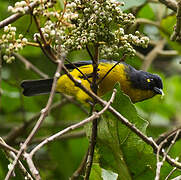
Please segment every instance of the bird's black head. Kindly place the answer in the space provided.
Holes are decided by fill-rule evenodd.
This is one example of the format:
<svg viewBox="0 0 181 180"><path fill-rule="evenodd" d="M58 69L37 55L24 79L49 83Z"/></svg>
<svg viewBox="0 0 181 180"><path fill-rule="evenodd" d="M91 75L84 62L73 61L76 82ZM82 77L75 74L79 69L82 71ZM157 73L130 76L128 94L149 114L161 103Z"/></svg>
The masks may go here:
<svg viewBox="0 0 181 180"><path fill-rule="evenodd" d="M131 67L130 69L129 67L129 78L133 87L138 89L145 90L150 90L154 92L155 94L159 94L163 95L163 90L162 92L163 86L163 84L161 78L157 75L146 72L139 70L141 71L138 71L135 69Z"/></svg>

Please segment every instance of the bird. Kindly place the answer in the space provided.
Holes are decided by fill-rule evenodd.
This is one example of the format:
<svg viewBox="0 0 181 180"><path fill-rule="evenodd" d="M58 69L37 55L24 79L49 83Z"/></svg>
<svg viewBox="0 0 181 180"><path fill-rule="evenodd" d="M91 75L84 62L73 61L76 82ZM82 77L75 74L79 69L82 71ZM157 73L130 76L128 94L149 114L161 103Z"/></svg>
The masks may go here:
<svg viewBox="0 0 181 180"><path fill-rule="evenodd" d="M113 89L116 83L120 83L121 90L130 98L133 103L140 102L147 99L151 98L157 94L164 95L163 90L163 86L162 79L158 75L147 72L141 70L137 70L130 65L124 62L120 62L104 60L100 60L98 65L96 82L97 86L97 95L101 97L102 96ZM70 74L86 88L91 91L91 85L93 77L93 68L92 61L80 61L72 64L64 64L67 68L71 69ZM73 96L77 99L82 102L87 102L92 101L92 98L81 89L74 84L65 73L58 78L56 86L56 92L63 93L67 95ZM22 81L21 86L24 90L23 91L24 96L32 96L49 93L51 90L53 81L53 77L52 79L27 80Z"/></svg>

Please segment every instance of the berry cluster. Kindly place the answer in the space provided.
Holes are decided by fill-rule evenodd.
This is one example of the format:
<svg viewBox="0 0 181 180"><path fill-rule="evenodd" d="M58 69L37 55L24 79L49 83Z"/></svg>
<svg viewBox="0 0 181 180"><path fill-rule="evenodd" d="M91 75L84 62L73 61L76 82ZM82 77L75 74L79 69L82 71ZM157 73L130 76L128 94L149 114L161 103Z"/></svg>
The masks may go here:
<svg viewBox="0 0 181 180"><path fill-rule="evenodd" d="M83 49L89 44L98 44L100 48L101 57L108 58L118 57L125 53L131 56L135 54L135 51L132 45L142 46L144 47L148 45L149 39L146 37L141 37L139 33L134 34L126 34L123 29L135 22L134 17L131 13L122 13L120 6L123 6L124 4L114 0L94 0L90 1L86 0L67 0L64 12L59 13L55 12L44 13L44 15L50 18L44 25L42 29L43 33L46 38L50 38L53 43L55 49L60 43L62 49L67 52L74 50L78 50ZM50 17L55 17L52 19Z"/></svg>
<svg viewBox="0 0 181 180"><path fill-rule="evenodd" d="M57 0L37 0L39 5L40 6L36 6L33 10L33 14L36 15L49 17L51 16L55 16L57 19L59 16L59 12L58 14L55 10L55 13L52 9L50 12L49 8L51 8L55 5L56 1Z"/></svg>
<svg viewBox="0 0 181 180"><path fill-rule="evenodd" d="M8 11L12 12L13 13L23 13L23 14L25 13L27 8L29 4L29 3L34 2L40 5L36 7L35 6L33 13L34 14L42 14L46 12L43 12L48 10L46 9L53 7L56 2L55 0L30 0L28 4L27 1L24 1L16 2L13 8L13 6L8 6Z"/></svg>
<svg viewBox="0 0 181 180"><path fill-rule="evenodd" d="M28 40L25 38L24 38L22 34L19 34L17 39L16 31L16 27L12 27L9 23L9 25L4 27L4 34L1 36L0 41L0 46L5 49L5 56L4 54L3 58L7 63L11 63L15 58L12 54L14 52L16 52L22 49L23 49L23 47L27 44Z"/></svg>
<svg viewBox="0 0 181 180"><path fill-rule="evenodd" d="M120 7L124 5L124 3L121 3L116 0L70 0L65 1L64 11L57 10L54 6L56 1L54 0L35 0L40 4L33 9L33 14L37 16L46 18L45 24L41 24L41 30L43 35L47 42L51 42L51 46L55 51L61 47L62 51L67 53L74 50L78 50L85 49L87 45L98 45L100 50L101 57L110 59L119 58L124 54L132 56L135 54L135 49L134 51L133 45L145 47L148 45L149 40L147 37L143 37L136 31L134 35L132 34L128 34L124 31L127 27L134 23L134 16L130 13L123 13ZM12 52L23 48L27 43L27 39L20 35L16 40L16 29L10 25L9 25L4 28L5 33L0 40L0 45L6 46L6 54L4 58L7 62L11 62L14 57L10 56ZM9 5L8 10L14 13L19 12L24 13L27 3L26 1L16 2L14 7L10 6ZM41 38L39 33L34 33L34 40L36 41L37 37ZM33 0L29 1L32 2Z"/></svg>
<svg viewBox="0 0 181 180"><path fill-rule="evenodd" d="M15 7L9 6L8 7L8 11L14 13L23 13L24 14L26 9L25 9L27 6L27 2L26 1L22 1L20 2L16 2L14 6Z"/></svg>

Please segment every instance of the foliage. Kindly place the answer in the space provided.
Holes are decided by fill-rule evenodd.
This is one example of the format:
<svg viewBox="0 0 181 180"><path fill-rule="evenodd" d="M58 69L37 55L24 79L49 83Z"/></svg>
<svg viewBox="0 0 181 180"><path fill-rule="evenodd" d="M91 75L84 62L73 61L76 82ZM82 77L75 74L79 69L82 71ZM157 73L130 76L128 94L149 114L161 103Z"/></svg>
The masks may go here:
<svg viewBox="0 0 181 180"><path fill-rule="evenodd" d="M100 28L98 32L102 32L107 26L112 31L107 31L108 36L121 36L125 41L120 41L115 45L116 39L106 39L102 46L101 57L105 52L107 57L115 60L119 59L122 54L116 46L127 44L131 48L131 53L136 53L135 57L127 57L125 61L138 69L141 68L144 60L136 52L142 53L145 59L152 50L160 39L165 39L164 49L160 49L148 71L154 73L159 74L163 80L165 97L162 99L155 97L145 101L134 104L131 103L128 97L123 94L117 85L117 93L112 106L145 134L156 139L163 133L173 129L176 125L180 125L181 117L180 109L181 105L181 84L179 57L181 47L180 42L174 42L170 40L176 20L176 14L171 12L163 5L158 2L154 3L145 0L135 1L124 1L125 6L119 6L113 17L111 17L115 24L109 24L107 16L99 18ZM47 102L48 96L23 97L20 82L25 79L37 79L41 76L33 71L28 64L24 63L17 59L14 62L14 55L11 54L12 50L18 51L36 67L51 78L56 70L56 66L44 55L40 48L30 45L36 38L40 38L34 22L29 16L23 16L15 22L4 29L0 29L0 38L6 40L2 55L6 61L2 61L0 89L0 136L7 140L6 143L18 149L20 144L27 138L38 117L19 134L12 137L9 133L16 128L28 122L44 108ZM138 180L147 179L155 179L157 160L152 148L142 140L133 132L114 117L111 113L106 111L99 120L98 127L98 135L93 164L90 176L90 179L134 179ZM36 165L40 171L42 179L68 179L79 166L88 148L91 124L84 128L78 129L75 133L79 132L83 130L87 132L87 137L83 134L62 139L53 142L40 149L34 159ZM41 25L47 41L53 39L52 47L56 51L59 47L55 44L61 42L65 49L68 49L67 56L71 61L84 60L90 60L89 54L86 50L86 43L82 43L81 39L76 39L76 35L83 32L79 32L69 33L75 28L73 27L56 26L57 21L61 16L63 12L63 0L56 3L54 9L50 4L48 8L40 6L34 9L34 13L40 18ZM63 95L56 94L53 103L65 100L65 103L51 111L28 148L28 152L44 138L52 135L74 123L79 122L88 116L84 111L90 109L86 106L82 105L78 102L74 103L67 101ZM77 23L77 19L72 20L68 15L66 21L75 25L84 27L89 18L95 12L87 11L87 16L82 15L85 9L79 9L78 17L81 22ZM128 17L132 13L134 13L136 26L130 23L117 26L116 16L117 11L121 12L124 11L122 15ZM9 160L6 158L4 150L0 149L0 179L4 179L8 169ZM14 10L14 4L8 4L6 0L0 0L1 8L1 13L0 22L11 14L6 9L11 5L10 11ZM93 51L93 45L104 38L101 35L95 36L97 29L90 29L91 32L86 32L86 38L89 38L91 33L93 33L89 42L89 48ZM169 153L173 158L180 157L180 152L181 144L178 140L174 145ZM165 161L161 171L161 179L164 179L169 174L173 167ZM60 34L63 38L56 42L56 34L53 30L57 27L57 31L65 35ZM15 172L17 176L12 179L24 179L18 167ZM75 15L75 7L69 7L67 14ZM146 35L152 40L146 49L136 46L138 45L144 46L148 43ZM66 44L69 37L72 41L74 47ZM171 177L173 178L179 175L179 170L176 170ZM44 8L46 15L40 16L41 8ZM108 94L103 98L109 100L111 94ZM102 6L102 10L106 13L106 6ZM111 3L109 10L114 1L106 1L106 3ZM132 43L135 38L139 41L139 43ZM145 42L141 45L139 40L145 40ZM116 49L119 54L114 57ZM174 50L175 55L168 53ZM160 22L156 25L150 22ZM7 42L7 35L11 36ZM100 20L105 17L106 21ZM5 62L12 62L10 65ZM68 4L73 3L68 0ZM88 6L92 6L91 1ZM132 38L128 38L130 33ZM126 53L129 49L124 49ZM168 54L164 55L164 54L167 50ZM143 17L146 21L142 21ZM9 42L13 39L13 43Z"/></svg>

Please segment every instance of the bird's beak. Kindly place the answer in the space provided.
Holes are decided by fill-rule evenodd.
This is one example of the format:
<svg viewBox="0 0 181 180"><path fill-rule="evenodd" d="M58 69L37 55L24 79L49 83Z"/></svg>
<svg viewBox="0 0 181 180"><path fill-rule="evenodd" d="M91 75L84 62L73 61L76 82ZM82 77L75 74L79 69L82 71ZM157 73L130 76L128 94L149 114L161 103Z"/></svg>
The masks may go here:
<svg viewBox="0 0 181 180"><path fill-rule="evenodd" d="M163 90L157 87L155 87L153 88L156 94L160 94L163 98L164 94Z"/></svg>

